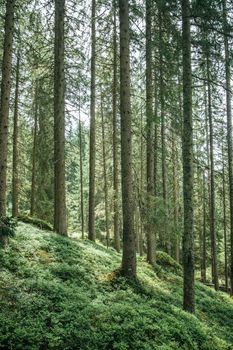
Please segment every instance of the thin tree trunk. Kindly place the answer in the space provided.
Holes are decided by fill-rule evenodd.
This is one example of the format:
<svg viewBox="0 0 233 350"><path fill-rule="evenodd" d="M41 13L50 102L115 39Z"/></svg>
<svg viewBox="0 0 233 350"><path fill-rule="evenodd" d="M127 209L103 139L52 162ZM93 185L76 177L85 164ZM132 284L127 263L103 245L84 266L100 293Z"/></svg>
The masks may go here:
<svg viewBox="0 0 233 350"><path fill-rule="evenodd" d="M104 188L105 208L105 218L106 226L105 224L106 230L106 239L107 247L109 247L110 243L109 221L108 199L108 193L107 174L106 155L105 133L104 117L103 108L103 97L101 97L101 114L102 138L102 142L103 162L103 170L104 184Z"/></svg>
<svg viewBox="0 0 233 350"><path fill-rule="evenodd" d="M96 136L95 125L95 102L96 88L95 84L96 76L96 17L96 0L92 0L91 33L91 94L90 117L90 148L89 171L89 210L88 233L88 238L93 241L95 241L95 164L96 156L95 145L96 141L95 140Z"/></svg>
<svg viewBox="0 0 233 350"><path fill-rule="evenodd" d="M37 145L37 141L38 121L38 80L36 80L35 85L34 107L34 121L33 136L33 140L32 159L32 169L31 184L31 188L30 207L30 215L34 217L35 211L35 201L36 181L36 159Z"/></svg>
<svg viewBox="0 0 233 350"><path fill-rule="evenodd" d="M85 226L84 215L84 205L83 186L83 163L82 140L82 129L81 118L80 113L81 115L81 99L79 99L79 143L80 161L80 198L81 216L81 227L82 239L84 239Z"/></svg>
<svg viewBox="0 0 233 350"><path fill-rule="evenodd" d="M147 221L146 225L147 235L147 260L152 266L155 262L155 237L154 226L151 219L152 215L151 210L152 212L153 204L152 197L154 194L154 172L154 162L153 164L154 159L153 138L154 137L153 130L154 125L153 120L153 105L152 82L152 43L151 39L152 33L151 34L152 11L152 0L146 0L146 105L147 127Z"/></svg>
<svg viewBox="0 0 233 350"><path fill-rule="evenodd" d="M203 220L202 239L202 248L201 257L202 255L201 262L201 281L204 283L206 283L206 259L207 255L206 246L206 186L205 171L203 171L203 202L202 206L203 210Z"/></svg>
<svg viewBox="0 0 233 350"><path fill-rule="evenodd" d="M172 131L172 182L173 202L173 208L174 206L173 213L173 225L175 233L175 246L174 244L175 250L175 258L177 262L179 262L180 242L178 232L178 200L177 171L177 151L176 146L175 133L173 129Z"/></svg>
<svg viewBox="0 0 233 350"><path fill-rule="evenodd" d="M64 22L65 0L55 0L55 32L54 55L54 175L55 179L54 180L55 184L54 191L55 202L54 209L54 230L60 234L67 235L66 208L65 170L65 84L64 61Z"/></svg>
<svg viewBox="0 0 233 350"><path fill-rule="evenodd" d="M1 92L0 101L0 170L0 217L6 215L6 194L7 172L7 162L8 140L8 128L9 106L10 101L11 81L12 57L13 34L14 30L14 18L15 0L7 0L6 3L5 28L3 53L2 68Z"/></svg>
<svg viewBox="0 0 233 350"><path fill-rule="evenodd" d="M184 282L183 309L194 314L195 308L194 274L194 243L193 220L193 137L192 106L192 80L191 57L191 45L190 22L190 7L189 0L182 0L182 38L183 60L183 189L184 211L184 221L183 244L183 256Z"/></svg>
<svg viewBox="0 0 233 350"><path fill-rule="evenodd" d="M165 215L164 232L164 237L166 241L167 254L171 254L171 244L169 236L168 238L167 225L167 176L166 153L166 146L165 123L165 101L164 92L165 88L164 83L163 55L163 41L162 12L159 7L159 72L160 70L159 77L160 75L159 84L159 89L160 109L161 131L161 148L162 182L162 191L164 211Z"/></svg>
<svg viewBox="0 0 233 350"><path fill-rule="evenodd" d="M12 176L12 216L17 218L18 214L18 207L19 187L18 166L18 113L19 91L19 77L20 71L19 73L20 67L20 54L19 49L17 54L16 73L15 93L14 108L14 116L13 137L13 155Z"/></svg>
<svg viewBox="0 0 233 350"><path fill-rule="evenodd" d="M225 288L227 293L228 291L228 266L227 247L227 228L226 209L226 198L225 179L225 169L224 158L224 154L223 145L222 147L222 182L223 200L223 220L224 238L224 263L225 281Z"/></svg>
<svg viewBox="0 0 233 350"><path fill-rule="evenodd" d="M132 136L131 134L132 122L130 96L130 66L129 43L129 7L128 0L119 0L120 35L120 102L121 124L121 159L122 181L122 198L123 220L123 246L122 269L122 275L132 278L136 277L136 249L135 234L133 224L134 219L133 210L134 207L133 202L133 185L132 162Z"/></svg>
<svg viewBox="0 0 233 350"><path fill-rule="evenodd" d="M114 29L113 38L113 77L112 98L112 102L113 124L113 179L114 201L114 246L117 252L120 252L120 243L119 220L119 176L118 171L119 173L118 149L118 137L117 114L117 30L116 25L117 27L116 20L116 0L113 0L114 14L114 26L113 31Z"/></svg>
<svg viewBox="0 0 233 350"><path fill-rule="evenodd" d="M230 234L231 240L230 238L231 246L230 279L231 295L233 295L233 155L232 132L232 121L231 98L231 71L230 73L231 67L228 39L227 35L229 30L228 28L227 13L226 4L226 0L223 0L223 15L224 37L225 59L225 69L226 91L226 96L227 118L227 134L228 156L228 166L229 188L229 193L230 215Z"/></svg>
<svg viewBox="0 0 233 350"><path fill-rule="evenodd" d="M216 222L215 193L215 189L214 166L214 156L213 127L212 104L211 94L210 77L210 68L209 53L207 52L206 62L207 66L207 81L208 113L209 129L210 151L210 220L211 242L212 264L212 277L215 288L217 291L219 288L218 276L217 261L217 254L216 231Z"/></svg>

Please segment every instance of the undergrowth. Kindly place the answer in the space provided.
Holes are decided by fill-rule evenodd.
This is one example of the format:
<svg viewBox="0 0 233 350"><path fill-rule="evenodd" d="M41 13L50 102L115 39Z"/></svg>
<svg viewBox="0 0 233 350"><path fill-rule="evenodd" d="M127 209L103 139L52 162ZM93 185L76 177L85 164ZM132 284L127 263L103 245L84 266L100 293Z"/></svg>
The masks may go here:
<svg viewBox="0 0 233 350"><path fill-rule="evenodd" d="M138 258L138 279L132 284L115 272L120 267L121 255L92 242L71 239L48 232L44 232L30 225L19 223L16 236L10 239L10 243L5 249L0 251L0 349L8 349L37 350L41 349L122 350L149 350L154 349L167 350L174 349L228 350L233 349L233 302L228 296L197 283L197 307L196 316L190 315L182 310L182 280L178 266L169 268L169 262L163 254L163 261L154 271L142 258Z"/></svg>

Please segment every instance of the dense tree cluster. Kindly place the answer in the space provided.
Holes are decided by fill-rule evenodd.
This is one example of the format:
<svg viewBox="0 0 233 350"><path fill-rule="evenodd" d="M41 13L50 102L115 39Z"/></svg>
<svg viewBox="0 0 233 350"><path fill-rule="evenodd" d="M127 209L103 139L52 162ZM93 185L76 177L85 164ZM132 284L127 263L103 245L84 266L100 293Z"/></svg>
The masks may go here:
<svg viewBox="0 0 233 350"><path fill-rule="evenodd" d="M20 0L0 1L1 16L0 21L1 92L0 99L0 217L28 215L42 219L52 224L56 232L65 235L70 234L93 240L98 240L122 253L122 273L128 277L136 277L136 254L143 255L152 266L156 263L156 250L164 250L178 262L183 261L184 285L184 309L191 312L195 310L194 270L203 283L213 284L216 290L223 288L228 292L233 293L233 156L232 133L232 78L233 4L227 0L136 1L120 0L85 1L61 0L50 1Z"/></svg>

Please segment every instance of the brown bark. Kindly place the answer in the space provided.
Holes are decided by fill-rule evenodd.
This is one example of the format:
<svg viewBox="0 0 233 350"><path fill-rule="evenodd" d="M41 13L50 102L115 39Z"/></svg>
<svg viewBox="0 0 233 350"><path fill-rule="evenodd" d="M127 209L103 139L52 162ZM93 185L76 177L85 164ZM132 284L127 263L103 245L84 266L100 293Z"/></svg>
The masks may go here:
<svg viewBox="0 0 233 350"><path fill-rule="evenodd" d="M112 98L112 102L113 124L113 179L114 201L114 246L117 252L120 252L120 243L119 220L119 175L118 146L118 138L117 115L117 59L117 44L116 11L116 0L113 0L114 14L114 23L113 46L113 77Z"/></svg>
<svg viewBox="0 0 233 350"><path fill-rule="evenodd" d="M202 240L201 263L201 281L204 283L206 283L206 260L207 256L206 245L206 186L205 171L203 171L203 201L202 207L203 213L203 221L202 236Z"/></svg>
<svg viewBox="0 0 233 350"><path fill-rule="evenodd" d="M151 217L152 217L153 204L154 186L154 158L153 139L154 135L153 130L154 126L153 119L153 105L152 82L152 41L151 39L152 35L151 31L152 13L152 0L147 0L146 3L146 106L147 128L147 215L147 222L145 226L147 233L147 260L152 266L155 262L155 232Z"/></svg>
<svg viewBox="0 0 233 350"><path fill-rule="evenodd" d="M105 209L105 221L106 235L106 239L107 247L109 247L110 243L109 221L108 199L108 193L107 174L106 154L105 134L105 127L104 123L105 123L104 119L103 104L103 97L101 97L101 113L102 139L102 143L103 163L103 171L104 185L104 189Z"/></svg>
<svg viewBox="0 0 233 350"><path fill-rule="evenodd" d="M89 172L89 210L88 233L88 238L93 241L95 241L95 162L96 154L95 149L95 145L96 141L95 140L96 136L95 125L95 100L96 88L95 84L96 76L96 17L96 1L92 0L91 33L91 94L90 117L90 141Z"/></svg>
<svg viewBox="0 0 233 350"><path fill-rule="evenodd" d="M223 220L224 238L224 265L225 283L225 289L227 293L228 291L228 265L227 246L227 227L226 208L226 197L225 178L225 170L224 157L223 146L222 149L222 183L223 201Z"/></svg>
<svg viewBox="0 0 233 350"><path fill-rule="evenodd" d="M231 295L233 295L233 157L232 124L232 120L231 97L231 66L229 49L228 36L227 37L229 30L228 25L226 4L226 0L223 0L222 5L223 3L223 20L224 38L225 60L225 70L226 92L226 96L227 118L227 135L228 157L228 167L229 189L229 193L230 215L230 242L231 247L230 270L230 279Z"/></svg>
<svg viewBox="0 0 233 350"><path fill-rule="evenodd" d="M183 300L183 306L184 310L189 312L194 313L195 309L194 272L194 243L193 220L193 133L192 110L192 80L191 57L191 45L190 22L190 7L189 0L182 0L182 38L183 60L183 190L184 212L183 252L183 267L184 271Z"/></svg>
<svg viewBox="0 0 233 350"><path fill-rule="evenodd" d="M64 22L65 0L55 0L55 32L54 55L54 174L55 180L54 195L55 199L54 208L54 229L57 233L65 235L67 234L66 209L66 200L65 177L65 83L64 60Z"/></svg>
<svg viewBox="0 0 233 350"><path fill-rule="evenodd" d="M81 216L81 227L82 239L84 239L85 224L84 217L84 205L83 186L83 160L82 141L82 127L80 113L81 115L81 99L79 99L79 141L80 163L79 161L80 169L80 198Z"/></svg>
<svg viewBox="0 0 233 350"><path fill-rule="evenodd" d="M6 3L5 28L3 53L2 68L1 94L0 99L0 170L0 217L6 215L6 193L7 171L7 163L8 141L8 123L10 98L11 84L12 55L13 36L14 28L14 18L15 0L7 0Z"/></svg>
<svg viewBox="0 0 233 350"><path fill-rule="evenodd" d="M31 184L31 188L30 207L30 215L33 216L35 212L35 201L36 181L36 159L37 145L37 141L38 121L38 80L36 80L35 85L34 107L34 121L33 136L33 140L32 159L32 167Z"/></svg>
<svg viewBox="0 0 233 350"><path fill-rule="evenodd" d="M209 128L210 162L210 222L211 244L212 266L212 277L215 288L217 291L219 288L218 276L217 261L217 248L216 227L216 215L215 192L215 188L214 165L214 145L213 138L214 140L213 130L213 126L212 103L211 93L210 78L210 62L208 48L207 50L206 62L207 74L207 81L208 115Z"/></svg>
<svg viewBox="0 0 233 350"><path fill-rule="evenodd" d="M122 269L122 275L132 278L136 277L136 249L135 234L133 224L134 217L133 208L134 208L133 201L132 151L132 137L131 132L132 122L130 96L130 67L129 44L129 7L128 0L119 0L120 37L120 103L121 125L121 159L122 181L122 197L123 231L123 246Z"/></svg>
<svg viewBox="0 0 233 350"><path fill-rule="evenodd" d="M15 91L14 108L14 116L13 123L14 121L13 130L13 154L12 175L12 216L17 218L18 214L18 208L19 186L18 164L18 113L19 91L19 85L20 55L19 50L17 54L16 73Z"/></svg>

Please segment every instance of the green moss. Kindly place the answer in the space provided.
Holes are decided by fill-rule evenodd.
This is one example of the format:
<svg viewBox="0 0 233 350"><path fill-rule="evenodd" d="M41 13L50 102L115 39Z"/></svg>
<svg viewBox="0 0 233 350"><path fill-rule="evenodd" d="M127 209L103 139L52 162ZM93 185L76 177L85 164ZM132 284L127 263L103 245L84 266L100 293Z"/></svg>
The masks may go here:
<svg viewBox="0 0 233 350"><path fill-rule="evenodd" d="M171 256L166 253L162 251L158 251L157 253L156 251L156 263L163 268L168 270L172 272L180 275L182 273L182 269L181 265L174 260Z"/></svg>
<svg viewBox="0 0 233 350"><path fill-rule="evenodd" d="M25 215L18 215L17 219L21 222L28 223L33 225L43 230L53 231L53 228L51 224L45 221L38 218L33 217Z"/></svg>
<svg viewBox="0 0 233 350"><path fill-rule="evenodd" d="M30 225L19 223L16 236L11 238L9 246L0 252L0 349L21 349L25 350L54 349L109 350L113 349L124 350L151 350L155 349L166 350L193 350L231 350L233 342L233 303L230 298L207 287L197 283L197 308L196 317L182 311L182 277L171 272L170 265L178 267L162 252L160 263L161 270L159 274L142 259L138 258L138 280L132 283L114 273L120 266L121 256L113 251L89 241L74 240L48 232L44 232Z"/></svg>

